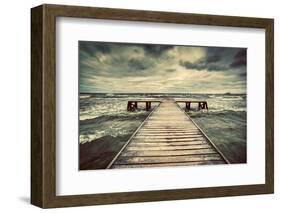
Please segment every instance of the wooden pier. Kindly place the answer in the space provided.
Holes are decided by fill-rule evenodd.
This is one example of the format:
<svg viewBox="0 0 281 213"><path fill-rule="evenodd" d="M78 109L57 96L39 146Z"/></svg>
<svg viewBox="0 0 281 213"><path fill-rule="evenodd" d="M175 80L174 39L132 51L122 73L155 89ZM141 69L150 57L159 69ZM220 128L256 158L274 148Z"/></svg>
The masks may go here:
<svg viewBox="0 0 281 213"><path fill-rule="evenodd" d="M134 111L140 108L138 103L145 103L145 109L146 111L150 111L152 107L151 108L151 103L155 102L159 103L163 102L159 100L135 100L131 101L128 101L127 106L127 110L130 111ZM198 110L204 109L208 110L208 106L207 101L198 101L182 100L178 100L174 102L181 103L185 103L185 109L186 111L190 111L191 109L191 104L194 103L198 104Z"/></svg>
<svg viewBox="0 0 281 213"><path fill-rule="evenodd" d="M160 103L162 101L158 100L134 100L132 101L128 101L127 108L128 111L134 111L138 109L139 109L139 107L138 103L145 103L145 109L146 111L150 111L152 107L151 108L151 103L156 102L156 103Z"/></svg>
<svg viewBox="0 0 281 213"><path fill-rule="evenodd" d="M175 102L180 103L185 103L185 109L186 111L190 111L191 109L191 104L194 103L198 104L198 108L197 109L199 110L204 109L208 110L208 106L207 101L190 101L178 100Z"/></svg>
<svg viewBox="0 0 281 213"><path fill-rule="evenodd" d="M230 162L225 157L206 135L193 121L184 110L182 110L174 100L164 100L156 107L153 110L146 119L139 127L111 162L107 168L130 168L168 166L191 165L214 164L225 164Z"/></svg>

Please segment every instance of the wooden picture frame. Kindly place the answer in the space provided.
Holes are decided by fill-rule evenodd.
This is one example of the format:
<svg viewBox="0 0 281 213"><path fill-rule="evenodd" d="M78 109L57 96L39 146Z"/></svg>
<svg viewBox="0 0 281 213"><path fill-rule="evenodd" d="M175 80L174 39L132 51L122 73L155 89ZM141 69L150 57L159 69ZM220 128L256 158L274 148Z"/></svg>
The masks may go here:
<svg viewBox="0 0 281 213"><path fill-rule="evenodd" d="M92 205L140 202L170 200L227 196L262 194L273 193L274 189L274 23L273 19L209 15L146 11L136 10L116 9L55 5L42 5L31 9L31 115L31 204L44 208ZM87 194L63 196L56 196L56 70L55 66L56 62L56 17L90 18L101 19L135 21L202 25L217 26L241 27L265 29L266 41L266 59L266 122L265 153L266 158L265 179L265 184L200 188L126 192L118 193Z"/></svg>

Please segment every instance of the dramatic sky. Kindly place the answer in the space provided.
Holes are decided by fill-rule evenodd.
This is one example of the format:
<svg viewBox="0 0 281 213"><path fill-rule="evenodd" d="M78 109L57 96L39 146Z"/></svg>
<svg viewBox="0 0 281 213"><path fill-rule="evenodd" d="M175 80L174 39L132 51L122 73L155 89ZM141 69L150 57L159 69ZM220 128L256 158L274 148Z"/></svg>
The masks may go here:
<svg viewBox="0 0 281 213"><path fill-rule="evenodd" d="M107 93L135 93L139 92L144 93L223 93L229 92L234 93L246 93L246 49L242 48L208 47L183 46L165 45L143 44L107 43L101 42L79 41L79 64L80 92Z"/></svg>

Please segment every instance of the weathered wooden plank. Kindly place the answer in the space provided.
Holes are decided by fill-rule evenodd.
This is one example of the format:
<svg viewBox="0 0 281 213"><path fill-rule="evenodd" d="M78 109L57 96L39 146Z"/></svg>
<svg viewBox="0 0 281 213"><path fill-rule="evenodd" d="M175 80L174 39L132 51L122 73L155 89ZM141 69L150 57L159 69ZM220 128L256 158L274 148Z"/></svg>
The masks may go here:
<svg viewBox="0 0 281 213"><path fill-rule="evenodd" d="M146 164L116 164L111 168L140 168L157 167L166 167L183 166L187 166L210 165L216 165L225 164L223 161L219 160L214 160L210 161L203 161L185 162L167 163L158 163L150 164L152 163Z"/></svg>
<svg viewBox="0 0 281 213"><path fill-rule="evenodd" d="M182 138L181 139L185 138L189 139L187 138L202 138L202 135L198 134L199 135L162 135L164 136L160 135L162 136L157 135L153 136L154 135L149 136L145 136L137 135L134 137L137 139L147 139L151 138L156 140L159 139L170 139L168 138L174 139L178 138L178 139Z"/></svg>
<svg viewBox="0 0 281 213"><path fill-rule="evenodd" d="M130 146L130 147L135 146L145 146L149 147L154 146L178 146L195 145L199 145L208 144L204 141L195 141L179 142L143 142L139 141L141 142L137 142L131 145Z"/></svg>
<svg viewBox="0 0 281 213"><path fill-rule="evenodd" d="M155 112L154 115L149 117L149 121L153 121L151 122L158 121L169 120L175 122L180 122L185 121L190 122L187 117L182 117L182 113L180 111L178 115L177 116L175 112L169 112L169 114L173 113L175 115L172 117L168 117L167 114L162 114Z"/></svg>
<svg viewBox="0 0 281 213"><path fill-rule="evenodd" d="M164 129L162 130L169 129L185 129L194 130L198 130L197 128L189 126L178 125L168 124L159 126L153 125L148 124L150 125L146 125L142 128L147 129Z"/></svg>
<svg viewBox="0 0 281 213"><path fill-rule="evenodd" d="M160 126L172 126L170 125L174 126L174 125L183 127L184 126L192 126L192 123L190 123L186 121L182 120L184 121L179 121L175 122L169 121L168 119L165 121L170 122ZM163 121L149 121L151 122L148 124L148 126L151 125L149 126L154 125L158 125L163 124Z"/></svg>
<svg viewBox="0 0 281 213"><path fill-rule="evenodd" d="M182 129L184 130L172 130L168 129L164 130L153 130L143 129L138 132L140 133L200 133L200 131L196 130Z"/></svg>
<svg viewBox="0 0 281 213"><path fill-rule="evenodd" d="M158 149L145 149L142 151L141 151L137 149L137 151L130 151L126 150L125 152L121 153L121 156L126 157L132 156L133 157L137 156L140 157L162 156L181 156L194 155L211 154L215 154L216 152L212 149L211 148L205 149L197 149L179 150L166 150L160 149L163 147L158 147ZM132 147L130 147L130 150L132 150ZM167 147L170 148L172 147Z"/></svg>
<svg viewBox="0 0 281 213"><path fill-rule="evenodd" d="M128 146L125 152L128 151L147 151L152 150L156 151L165 150L180 150L203 149L210 148L212 147L208 144L205 144L201 145L195 145L171 146L157 146L159 147L153 146L144 147L142 146Z"/></svg>
<svg viewBox="0 0 281 213"><path fill-rule="evenodd" d="M141 130L142 131L168 131L166 130L173 131L199 131L198 129L193 127L194 128L164 128L166 127L159 128L149 127L149 128L145 125L144 125Z"/></svg>
<svg viewBox="0 0 281 213"><path fill-rule="evenodd" d="M146 163L169 163L184 162L201 161L218 160L222 160L219 154L211 154L207 155L197 155L177 156L171 156L151 157L128 157L118 156L120 157L116 160L115 164L127 164Z"/></svg>
<svg viewBox="0 0 281 213"><path fill-rule="evenodd" d="M180 135L197 135L201 133L199 132L176 132L172 131L162 132L155 132L157 131L151 132L145 132L141 131L136 135L175 135L173 134Z"/></svg>
<svg viewBox="0 0 281 213"><path fill-rule="evenodd" d="M152 143L157 142L181 142L198 141L206 141L204 137L202 136L203 137L193 138L168 138L170 139L166 138L159 139L151 138L134 138L134 142L154 142Z"/></svg>
<svg viewBox="0 0 281 213"><path fill-rule="evenodd" d="M182 113L180 111L180 114L178 116L176 115L172 117L169 118L168 116L164 114L160 114L156 112L155 112L154 116L150 116L149 119L150 122L157 122L165 120L171 120L169 121L174 122L176 123L186 121L186 122L190 122L187 117L182 117ZM176 114L177 113L169 112L170 113ZM161 117L163 118L160 118Z"/></svg>
<svg viewBox="0 0 281 213"><path fill-rule="evenodd" d="M167 129L165 130L141 130L138 132L139 134L142 133L148 133L146 134L153 133L157 133L162 134L171 132L170 133L180 134L185 133L193 134L191 133L197 133L201 134L202 133L198 130L194 130L196 129L192 130L187 129L177 130L171 130Z"/></svg>
<svg viewBox="0 0 281 213"><path fill-rule="evenodd" d="M154 137L161 136L176 136L174 137L181 136L202 136L199 132L193 133L186 132L182 133L167 133L169 132L163 133L146 133L140 132L136 135L139 136L145 136L143 137L150 136L156 136Z"/></svg>

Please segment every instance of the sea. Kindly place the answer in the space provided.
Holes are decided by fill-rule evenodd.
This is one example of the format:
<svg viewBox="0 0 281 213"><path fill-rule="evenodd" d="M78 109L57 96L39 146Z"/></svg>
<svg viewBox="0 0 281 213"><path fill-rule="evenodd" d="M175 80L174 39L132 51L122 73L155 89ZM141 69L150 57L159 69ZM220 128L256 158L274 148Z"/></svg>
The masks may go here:
<svg viewBox="0 0 281 213"><path fill-rule="evenodd" d="M130 100L140 100L172 98L176 100L199 100L208 102L208 110L197 111L197 104L191 105L192 109L188 112L190 116L207 135L212 141L228 159L232 163L247 163L246 155L247 127L247 119L246 94L181 94L140 94L130 93L126 94L96 93L80 93L79 107L80 109L79 129L80 133L79 139L80 145L88 143L93 143L107 141L114 147L120 147L125 143L148 115L150 113L145 111L141 104L139 104L139 110L132 112L127 112L127 102ZM157 106L157 103L153 103L152 108ZM184 104L179 105L184 108Z"/></svg>

